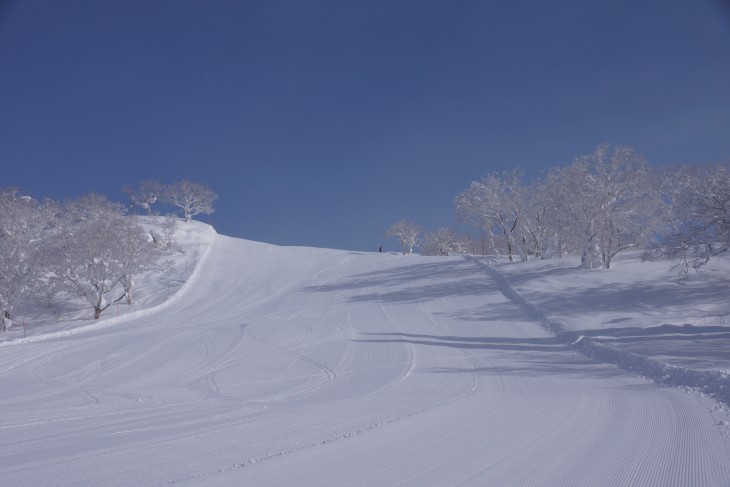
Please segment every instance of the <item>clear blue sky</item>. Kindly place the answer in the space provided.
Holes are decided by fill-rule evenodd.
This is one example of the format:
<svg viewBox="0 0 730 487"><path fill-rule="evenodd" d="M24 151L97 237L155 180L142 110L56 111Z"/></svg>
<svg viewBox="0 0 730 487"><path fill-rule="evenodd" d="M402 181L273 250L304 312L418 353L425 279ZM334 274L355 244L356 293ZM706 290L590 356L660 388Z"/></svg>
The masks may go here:
<svg viewBox="0 0 730 487"><path fill-rule="evenodd" d="M209 184L220 196L215 214L204 218L224 234L279 244L372 250L385 242L383 234L393 222L406 217L431 229L454 224L452 197L486 173L522 166L532 178L605 142L632 146L653 164L718 162L730 159L730 4L721 0L399 1L130 1L0 0L0 186L18 186L34 195L63 199L94 190L122 202L121 185L148 179L170 182L184 178Z"/></svg>

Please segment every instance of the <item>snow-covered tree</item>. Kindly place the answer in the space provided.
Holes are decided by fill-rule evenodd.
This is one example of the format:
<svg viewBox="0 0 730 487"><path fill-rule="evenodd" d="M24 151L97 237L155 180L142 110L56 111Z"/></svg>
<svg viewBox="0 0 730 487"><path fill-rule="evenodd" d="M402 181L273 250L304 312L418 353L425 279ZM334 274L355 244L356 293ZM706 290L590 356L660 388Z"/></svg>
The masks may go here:
<svg viewBox="0 0 730 487"><path fill-rule="evenodd" d="M91 192L80 197L66 201L64 204L64 213L63 217L64 221L74 223L92 220L103 219L122 215L126 213L126 208L122 204L108 200L105 196L94 192Z"/></svg>
<svg viewBox="0 0 730 487"><path fill-rule="evenodd" d="M706 263L709 259L730 249L730 163L697 166L678 166L665 169L662 173L662 180L661 192L664 204L663 225L659 232L659 237L647 254L648 258L666 257L679 259L679 267L685 275L691 267L697 269Z"/></svg>
<svg viewBox="0 0 730 487"><path fill-rule="evenodd" d="M130 199L132 203L146 211L148 215L153 215L152 205L159 201L165 191L165 186L154 180L146 180L139 183L137 187L128 184L123 187L122 190Z"/></svg>
<svg viewBox="0 0 730 487"><path fill-rule="evenodd" d="M160 259L164 250L156 246L151 236L140 226L135 218L126 217L119 220L117 225L114 229L118 245L118 260L123 274L122 281L124 296L127 304L133 304L133 296L134 276L144 271L157 270L162 270L165 265Z"/></svg>
<svg viewBox="0 0 730 487"><path fill-rule="evenodd" d="M568 219L567 236L571 253L576 252L581 256L581 267L591 269L599 265L598 242L598 231L600 212L600 207L599 197L596 192L598 186L591 172L589 163L584 160L575 160L572 164L557 168L553 168L550 175L553 182L558 182L553 188L558 191L556 198L558 205L558 212Z"/></svg>
<svg viewBox="0 0 730 487"><path fill-rule="evenodd" d="M0 189L0 318L3 322L3 328L7 328L11 322L13 307L21 298L29 297L44 269L38 264L46 241L51 235L54 228L54 218L55 204L50 201L39 202L13 188Z"/></svg>
<svg viewBox="0 0 730 487"><path fill-rule="evenodd" d="M173 214L168 214L162 223L161 232L152 231L150 232L154 245L164 253L170 255L174 253L177 249L177 247L174 239L174 235L177 229L178 217Z"/></svg>
<svg viewBox="0 0 730 487"><path fill-rule="evenodd" d="M519 224L520 232L527 241L528 246L537 258L544 258L549 257L554 253L560 256L562 244L561 239L563 233L556 201L552 193L552 189L549 181L538 180L525 190L525 205L522 218Z"/></svg>
<svg viewBox="0 0 730 487"><path fill-rule="evenodd" d="M104 310L117 301L126 298L128 303L132 302L133 277L136 273L156 267L159 253L148 235L133 218L124 217L119 206L100 195L92 194L67 203L63 230L53 246L53 252L48 260L48 267L57 281L63 284L66 290L89 303L94 311L94 318L98 319Z"/></svg>
<svg viewBox="0 0 730 487"><path fill-rule="evenodd" d="M517 241L518 225L521 219L524 206L524 190L520 183L522 173L519 169L504 173L493 173L488 175L480 181L473 181L467 189L455 197L456 212L460 220L471 224L488 235L492 235L492 228L498 228L506 238L507 251L510 261L514 261L514 254L518 249ZM523 246L521 251L523 261L528 258Z"/></svg>
<svg viewBox="0 0 730 487"><path fill-rule="evenodd" d="M54 278L72 294L86 301L93 307L95 320L113 303L114 299L109 299L109 294L122 280L124 273L118 259L119 251L116 230L122 219L122 215L118 208L101 195L91 194L65 203L64 229L55 243L48 262L49 268L53 273Z"/></svg>
<svg viewBox="0 0 730 487"><path fill-rule="evenodd" d="M425 234L424 241L421 247L421 255L441 255L445 256L466 253L468 246L465 244L466 240L464 237L457 235L455 231L449 228L443 227L434 232Z"/></svg>
<svg viewBox="0 0 730 487"><path fill-rule="evenodd" d="M123 216L124 206L108 201L103 195L91 193L60 205L50 200L38 201L12 188L0 189L0 324L4 330L10 325L14 305L21 299L32 298L50 304L59 290L65 290L85 300L93 307L95 319L113 302L126 298L128 303L132 302L134 277L138 272L164 268L160 260L163 250L154 244L150 235L140 226L135 218Z"/></svg>
<svg viewBox="0 0 730 487"><path fill-rule="evenodd" d="M656 190L654 173L644 158L637 154L632 148L616 147L609 153L609 146L600 146L595 153L597 158L595 165L603 191L601 222L599 241L602 262L606 268L610 268L614 257L620 252L644 247L653 230L659 201L658 194Z"/></svg>
<svg viewBox="0 0 730 487"><path fill-rule="evenodd" d="M411 254L418 241L418 236L422 233L423 229L421 226L406 220L401 220L393 225L385 234L386 238L394 238L398 240L402 247L402 251L403 255Z"/></svg>
<svg viewBox="0 0 730 487"><path fill-rule="evenodd" d="M579 255L581 250L580 238L575 239L575 218L565 209L571 195L567 194L564 171L560 169L551 169L544 180L539 181L535 191L534 202L530 203L531 212L541 212L541 225L545 224L543 228L547 234L542 255L560 257L570 254Z"/></svg>
<svg viewBox="0 0 730 487"><path fill-rule="evenodd" d="M94 318L98 319L103 311L113 303L114 299L109 300L107 294L115 288L124 276L122 268L115 255L117 243L113 234L115 221L106 220L93 220L81 223L73 229L64 234L61 243L58 276L67 284L70 291L77 296L87 301L94 308Z"/></svg>
<svg viewBox="0 0 730 487"><path fill-rule="evenodd" d="M183 210L185 222L190 222L193 216L200 214L211 214L214 212L213 203L219 197L207 185L185 180L173 183L167 187L164 197L165 201Z"/></svg>
<svg viewBox="0 0 730 487"><path fill-rule="evenodd" d="M652 217L655 212L657 197L652 188L651 170L645 160L629 148L619 147L612 148L605 144L600 146L591 154L576 158L572 164L551 171L553 180L560 182L554 186L559 192L556 198L558 202L557 211L568 217L571 223L568 231L580 249L581 267L588 269L604 266L609 269L615 254L625 250L643 247L652 230Z"/></svg>

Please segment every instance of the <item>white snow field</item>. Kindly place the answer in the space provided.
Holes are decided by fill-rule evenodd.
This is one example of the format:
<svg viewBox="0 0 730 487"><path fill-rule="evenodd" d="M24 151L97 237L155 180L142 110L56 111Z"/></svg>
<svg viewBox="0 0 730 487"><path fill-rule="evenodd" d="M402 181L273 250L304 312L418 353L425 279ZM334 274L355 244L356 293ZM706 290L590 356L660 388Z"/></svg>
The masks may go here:
<svg viewBox="0 0 730 487"><path fill-rule="evenodd" d="M707 344L727 346L720 334L727 321L728 272L717 277L715 297L695 295L696 311L669 308L662 322L662 304L681 306L681 287L662 298L661 287L655 288L653 308L636 302L621 315L621 305L633 302L626 269L659 269L627 259L608 271L578 271L570 260L492 266L493 261L458 257L439 258L273 246L201 232L207 238L201 258L187 283L167 302L98 324L7 341L0 346L0 486L396 486L730 486L729 421L725 405L692 389L663 386L622 369L624 357L617 352L615 366L587 358L582 341L640 354L640 329L666 323L716 327ZM677 365L703 371L729 368L720 353L698 365L683 359ZM624 290L609 303L597 290L608 287ZM717 380L704 392L714 395L723 385ZM665 359L672 347L664 346L654 358ZM690 322L700 314L710 321Z"/></svg>

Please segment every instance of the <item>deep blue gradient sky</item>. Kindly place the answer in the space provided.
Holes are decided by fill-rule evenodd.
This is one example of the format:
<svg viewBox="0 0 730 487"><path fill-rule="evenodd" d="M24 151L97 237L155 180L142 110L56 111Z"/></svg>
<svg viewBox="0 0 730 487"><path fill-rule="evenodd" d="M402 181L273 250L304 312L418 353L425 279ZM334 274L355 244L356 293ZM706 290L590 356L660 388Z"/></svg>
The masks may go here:
<svg viewBox="0 0 730 487"><path fill-rule="evenodd" d="M213 215L203 218L224 234L279 244L374 250L384 242L383 233L393 222L406 217L431 229L453 224L453 196L487 173L521 166L531 177L594 149L601 142L632 146L653 164L718 162L730 159L730 5L721 0L399 1L110 1L0 0L0 186L18 186L34 195L63 199L94 190L122 202L121 185L150 178L168 182L185 178L206 183L221 196Z"/></svg>

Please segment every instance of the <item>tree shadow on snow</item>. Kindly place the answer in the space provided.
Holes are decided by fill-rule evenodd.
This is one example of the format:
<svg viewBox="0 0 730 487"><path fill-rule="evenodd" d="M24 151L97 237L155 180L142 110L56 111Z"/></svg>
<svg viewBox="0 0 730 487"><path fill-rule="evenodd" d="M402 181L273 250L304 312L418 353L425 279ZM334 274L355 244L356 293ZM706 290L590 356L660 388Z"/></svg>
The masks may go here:
<svg viewBox="0 0 730 487"><path fill-rule="evenodd" d="M594 330L579 330L578 334L588 336L599 342L611 347L668 361L669 363L690 368L727 368L730 361L730 326L712 326L674 325L664 324L659 326L643 328L639 327L615 328L610 328Z"/></svg>
<svg viewBox="0 0 730 487"><path fill-rule="evenodd" d="M428 368L424 371L438 373L477 373L487 375L521 375L537 377L561 374L579 375L592 378L600 376L611 377L622 375L618 368L601 366L575 354L565 354L565 346L556 337L531 338L442 336L423 334L395 333L362 333L375 338L354 341L372 344L387 343L407 343L413 345L456 348L464 351L485 350L516 352L528 352L515 356L510 356L510 365L490 366L472 368L448 367Z"/></svg>
<svg viewBox="0 0 730 487"><path fill-rule="evenodd" d="M450 260L451 261L428 264L421 263L358 274L335 283L304 288L306 292L330 293L335 292L365 290L376 290L353 295L347 299L351 302L410 303L424 302L437 298L456 296L482 296L498 290L492 281L484 274L483 270L464 260L460 261Z"/></svg>
<svg viewBox="0 0 730 487"><path fill-rule="evenodd" d="M603 284L591 287L579 286L571 287L561 290L557 300L555 290L530 292L526 297L534 304L546 310L560 314L571 313L589 313L599 311L615 312L620 311L632 312L670 308L679 309L696 310L700 315L704 314L699 308L703 305L713 305L726 303L729 296L728 290L730 282L714 282L684 283L647 281L643 282L639 281L631 284L621 283ZM514 278L509 276L510 283L514 283Z"/></svg>
<svg viewBox="0 0 730 487"><path fill-rule="evenodd" d="M462 349L485 349L515 351L544 352L559 350L564 350L564 345L554 337L532 338L486 337L439 336L435 335L402 333L387 332L389 333L360 333L364 335L384 338L375 338L363 340L353 340L357 342L378 343L408 343L416 345L422 345L448 347Z"/></svg>
<svg viewBox="0 0 730 487"><path fill-rule="evenodd" d="M509 281L512 286L519 286L537 279L561 277L569 278L577 272L586 272L579 269L579 264L577 261L575 266L557 266L550 268L541 268L530 270L519 269L516 267L511 270L510 265L518 266L522 263L516 262L511 264L505 264L497 268Z"/></svg>

